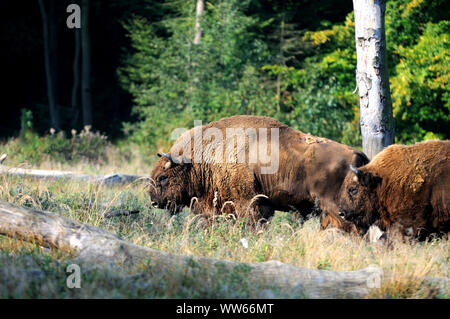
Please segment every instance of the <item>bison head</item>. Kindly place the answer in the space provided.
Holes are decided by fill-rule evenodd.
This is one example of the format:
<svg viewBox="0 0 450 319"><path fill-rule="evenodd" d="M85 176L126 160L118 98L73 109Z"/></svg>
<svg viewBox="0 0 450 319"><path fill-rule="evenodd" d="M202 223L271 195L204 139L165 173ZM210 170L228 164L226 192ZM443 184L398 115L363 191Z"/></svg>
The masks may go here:
<svg viewBox="0 0 450 319"><path fill-rule="evenodd" d="M190 197L188 193L189 181L189 172L192 165L182 161L178 162L174 161L170 155L166 153L157 153L160 158L155 165L151 173L150 190L150 194L153 206L158 208L167 209L172 213L179 212L183 206L188 205Z"/></svg>
<svg viewBox="0 0 450 319"><path fill-rule="evenodd" d="M381 178L372 174L370 171L358 169L350 165L350 170L345 179L342 185L339 196L339 202L340 216L345 219L354 223L360 230L367 230L370 225L373 224L378 217L377 194L376 189L381 183Z"/></svg>

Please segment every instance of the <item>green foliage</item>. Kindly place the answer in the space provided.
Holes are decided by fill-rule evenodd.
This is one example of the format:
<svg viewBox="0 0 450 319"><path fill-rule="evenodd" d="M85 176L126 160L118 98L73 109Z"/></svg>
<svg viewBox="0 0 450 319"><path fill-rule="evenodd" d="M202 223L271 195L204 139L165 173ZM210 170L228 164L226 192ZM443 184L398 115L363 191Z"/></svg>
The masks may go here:
<svg viewBox="0 0 450 319"><path fill-rule="evenodd" d="M337 140L342 140L342 133L348 124L354 117L353 113L352 104L354 97L340 89L341 80L337 77L333 75L326 75L329 71L328 68L323 69L317 64L311 63L308 70L303 69L298 70L291 67L279 71L280 67L274 66L266 66L264 70L270 70L271 73L284 72L285 81L283 86L284 94L281 102L281 111L278 116L282 121L296 129L318 136L322 136Z"/></svg>
<svg viewBox="0 0 450 319"><path fill-rule="evenodd" d="M395 69L395 76L391 79L393 107L398 132L397 139L402 142L417 141L432 138L449 138L450 132L450 99L449 82L450 76L449 72L450 58L449 51L450 37L450 21L442 21L436 24L432 23L426 24L423 34L418 38L417 43L410 47L398 46L398 52L400 60Z"/></svg>
<svg viewBox="0 0 450 319"><path fill-rule="evenodd" d="M20 119L21 123L21 130L24 132L32 129L33 127L32 122L33 124L33 116L31 111L27 109L21 109L21 115Z"/></svg>
<svg viewBox="0 0 450 319"><path fill-rule="evenodd" d="M133 52L126 57L124 65L118 72L123 86L133 95L135 104L134 112L141 120L138 124L125 124L125 132L131 133L135 142L152 146L158 145L164 147L169 145L167 138L175 127L192 127L194 118L207 122L232 114L263 113L266 100L260 78L262 73L259 68L268 61L269 53L265 44L250 29L259 23L256 18L246 16L243 12L247 2L230 0L216 3L207 2L202 21L203 34L199 45L193 45L195 16L193 3L177 2L172 5L176 13L157 24L152 24L144 18L136 17L125 24L131 39Z"/></svg>
<svg viewBox="0 0 450 319"><path fill-rule="evenodd" d="M289 235L291 230L295 229L301 226L301 219L296 215L291 212L278 212L270 221L269 230L275 234L280 235Z"/></svg>
<svg viewBox="0 0 450 319"><path fill-rule="evenodd" d="M72 129L72 137L68 139L63 131L57 133L52 129L49 135L41 137L30 129L25 130L20 141L16 139L12 139L2 146L2 152L9 154L14 156L14 162L19 163L27 162L34 165L38 165L47 159L58 162L67 162L72 163L82 161L86 161L94 163L100 163L106 159L107 151L110 144L106 136L96 132L92 132L89 126L87 126L79 133ZM32 124L28 127L32 128Z"/></svg>
<svg viewBox="0 0 450 319"><path fill-rule="evenodd" d="M331 268L331 264L329 260L327 259L323 259L319 261L317 265L317 269L324 270L330 270Z"/></svg>
<svg viewBox="0 0 450 319"><path fill-rule="evenodd" d="M415 0L392 0L387 2L386 17L386 30L388 65L390 72L391 91L396 127L396 142L409 143L434 138L446 139L450 137L448 74L449 56L449 21L443 20L442 11L445 1ZM353 145L360 145L359 118L358 99L350 94L355 85L354 74L356 63L356 56L354 46L354 31L353 12L347 16L344 25L335 25L330 29L306 33L304 38L316 45L319 54L308 59L304 69L306 74L321 74L330 79L336 77L333 90L319 92L328 96L334 96L338 104L342 104L342 110L336 113L345 121L343 130L337 129L342 135L342 142ZM319 100L320 95L313 95L312 100ZM319 130L327 135L327 131ZM319 114L319 119L325 118ZM321 122L316 118L316 122Z"/></svg>
<svg viewBox="0 0 450 319"><path fill-rule="evenodd" d="M276 76L281 73L283 80L281 87L283 94L281 112L278 117L287 124L302 131L344 142L355 146L360 144L359 127L355 130L357 98L352 94L354 79L354 67L356 63L356 55L354 48L353 32L354 24L352 20L354 15L350 14L343 25L335 25L330 29L313 32L306 32L301 39L310 56L306 57L300 67L284 67L276 65L269 65L262 67L272 76Z"/></svg>
<svg viewBox="0 0 450 319"><path fill-rule="evenodd" d="M133 95L135 104L134 111L140 121L124 125L125 131L131 134L135 142L155 148L168 148L171 142L167 138L175 127L192 127L194 118L206 122L237 114L251 114L272 116L299 130L359 147L361 143L359 123L359 98L353 92L355 88L356 51L354 41L354 14L350 12L343 23L320 22L318 30L302 30L294 21L288 9L293 3L284 5L272 4L276 13L268 18L262 14L252 14L247 1L224 0L207 2L201 22L203 34L200 45L193 45L195 14L194 3L176 1L169 5L172 13L165 15L162 21L152 24L144 18L135 17L124 24L131 39L133 51L128 53L119 72L122 85ZM397 137L397 142L408 143L429 138L449 138L448 67L448 22L444 16L445 1L417 0L392 0L387 2L386 21L387 51ZM325 2L316 5L329 6Z"/></svg>

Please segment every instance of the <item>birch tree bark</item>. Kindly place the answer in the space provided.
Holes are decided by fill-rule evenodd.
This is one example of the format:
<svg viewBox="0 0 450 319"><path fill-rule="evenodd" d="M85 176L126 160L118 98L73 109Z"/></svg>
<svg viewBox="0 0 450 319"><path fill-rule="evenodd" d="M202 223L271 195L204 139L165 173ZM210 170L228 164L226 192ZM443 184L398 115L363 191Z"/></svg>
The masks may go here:
<svg viewBox="0 0 450 319"><path fill-rule="evenodd" d="M197 0L196 7L196 14L195 31L195 35L193 43L196 45L200 44L202 33L200 21L204 10L204 0Z"/></svg>
<svg viewBox="0 0 450 319"><path fill-rule="evenodd" d="M362 137L363 151L371 160L381 150L394 142L394 125L390 92L386 54L385 25L384 21L386 4L384 0L353 0L353 4L355 17L355 36L357 59L356 81L360 99L360 121Z"/></svg>

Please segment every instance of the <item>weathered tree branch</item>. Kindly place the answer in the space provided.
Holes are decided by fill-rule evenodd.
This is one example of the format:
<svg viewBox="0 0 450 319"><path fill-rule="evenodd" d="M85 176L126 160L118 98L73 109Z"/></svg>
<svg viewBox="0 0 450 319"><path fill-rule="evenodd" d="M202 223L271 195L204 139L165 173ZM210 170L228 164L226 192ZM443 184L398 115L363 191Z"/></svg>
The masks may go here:
<svg viewBox="0 0 450 319"><path fill-rule="evenodd" d="M96 227L68 219L53 213L16 206L0 200L0 234L28 241L35 242L43 246L67 250L74 253L81 262L102 265L111 263L125 267L147 262L153 266L164 271L188 271L189 261L193 261L208 271L215 271L219 265L226 271L232 271L238 266L242 266L242 263L202 257L190 257L156 250L132 244L111 233ZM269 261L261 263L252 263L244 264L250 267L248 275L251 280L263 286L276 287L287 293L302 293L305 297L316 298L360 298L368 295L371 289L367 279L381 274L377 268L367 268L356 271L331 271L302 268L282 263L278 261Z"/></svg>
<svg viewBox="0 0 450 319"><path fill-rule="evenodd" d="M7 174L12 176L25 177L37 179L56 180L75 180L94 183L103 184L106 186L113 186L127 184L139 180L147 180L150 175L136 175L116 173L105 175L92 175L78 174L68 171L46 170L41 170L18 168L3 166L1 163L6 159L6 154L3 154L0 158L0 174Z"/></svg>

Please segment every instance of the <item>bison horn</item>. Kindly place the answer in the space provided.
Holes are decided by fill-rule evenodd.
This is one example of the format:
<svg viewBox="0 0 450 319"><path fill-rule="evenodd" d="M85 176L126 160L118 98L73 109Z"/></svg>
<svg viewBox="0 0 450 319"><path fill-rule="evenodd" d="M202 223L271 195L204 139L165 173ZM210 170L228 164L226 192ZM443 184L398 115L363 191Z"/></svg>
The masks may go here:
<svg viewBox="0 0 450 319"><path fill-rule="evenodd" d="M161 152L157 154L160 157L167 157L165 158L169 159L170 163L174 165L184 165L184 163L191 163L191 160L182 156L174 158L169 154L167 153ZM169 166L170 167L165 167L167 168L171 167Z"/></svg>
<svg viewBox="0 0 450 319"><path fill-rule="evenodd" d="M350 163L350 169L354 174L355 172L356 176L360 177L362 174L363 173L352 165Z"/></svg>
<svg viewBox="0 0 450 319"><path fill-rule="evenodd" d="M173 161L173 160L170 154L164 153L165 152L161 152L157 154L159 157L164 157L168 158L172 163Z"/></svg>

